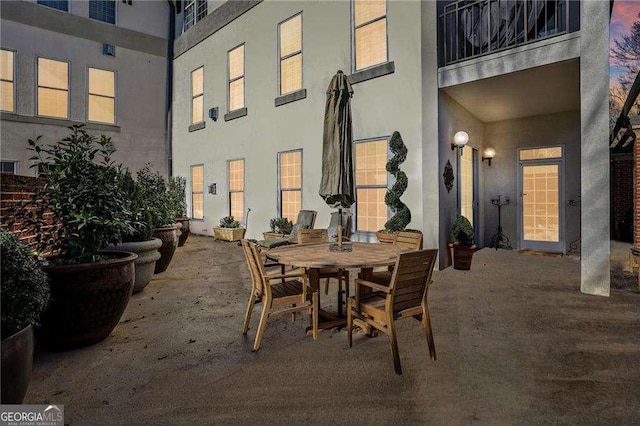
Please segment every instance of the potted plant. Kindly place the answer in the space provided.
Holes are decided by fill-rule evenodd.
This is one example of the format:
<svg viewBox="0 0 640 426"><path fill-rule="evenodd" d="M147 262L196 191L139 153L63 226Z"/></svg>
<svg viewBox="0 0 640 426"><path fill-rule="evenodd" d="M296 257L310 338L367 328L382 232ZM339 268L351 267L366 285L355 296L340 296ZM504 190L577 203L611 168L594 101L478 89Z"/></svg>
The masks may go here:
<svg viewBox="0 0 640 426"><path fill-rule="evenodd" d="M4 230L0 230L1 268L1 369L1 404L20 404L25 396L31 376L34 345L33 328L38 325L41 312L46 306L49 300L49 288L46 275L42 270L36 258L31 254L31 250L14 236Z"/></svg>
<svg viewBox="0 0 640 426"><path fill-rule="evenodd" d="M458 215L452 226L450 233L450 238L451 242L449 245L454 269L465 270L469 270L471 265L473 254L476 248L476 244L473 244L474 234L474 228L466 217Z"/></svg>
<svg viewBox="0 0 640 426"><path fill-rule="evenodd" d="M400 199L408 185L408 179L406 173L399 169L399 165L406 160L407 153L407 149L399 132L395 130L390 140L390 149L393 155L388 161L386 165L386 171L393 175L395 179L395 183L387 192L385 196L385 203L391 210L395 214L384 224L384 229L377 232L376 235L380 242L389 243L393 243L397 232L404 230L411 221L411 214L409 209Z"/></svg>
<svg viewBox="0 0 640 426"><path fill-rule="evenodd" d="M181 230L182 233L179 238L178 247L182 247L186 242L190 233L190 219L187 215L186 206L186 178L179 176L175 177L171 176L169 179L169 183L168 187L169 195L173 203L175 209L177 213L176 222L183 224Z"/></svg>
<svg viewBox="0 0 640 426"><path fill-rule="evenodd" d="M281 217L270 219L270 232L264 232L263 235L265 239L276 238L282 238L290 234L293 228L294 224L287 218Z"/></svg>
<svg viewBox="0 0 640 426"><path fill-rule="evenodd" d="M131 225L125 196L119 183L119 169L111 159L112 150L109 138L103 135L100 139L82 130L81 126L72 126L70 135L54 145L41 146L37 140L29 140L29 149L35 152L34 167L47 167L43 186L35 188L33 196L17 205L13 218L27 234L34 235L35 251L48 255L48 265L43 268L49 278L51 301L43 313L38 339L44 346L63 349L88 345L106 338L117 324L126 307L133 288L135 254L127 252L103 251L110 243L119 242Z"/></svg>
<svg viewBox="0 0 640 426"><path fill-rule="evenodd" d="M162 245L162 241L158 238L153 238L150 207L144 198L143 188L133 178L129 170L122 168L119 181L127 200L127 208L131 215L132 224L128 232L122 236L122 242L109 246L115 250L137 253L138 257L135 261L135 279L133 293L139 292L147 286L153 277L156 263L160 258L160 254L158 250Z"/></svg>
<svg viewBox="0 0 640 426"><path fill-rule="evenodd" d="M227 216L220 219L219 223L219 227L214 227L214 237L217 239L227 241L237 241L243 239L246 230L240 226L240 222L236 221L233 216Z"/></svg>
<svg viewBox="0 0 640 426"><path fill-rule="evenodd" d="M177 247L179 234L178 229L179 225L175 223L176 213L175 206L172 202L168 192L165 180L158 172L152 172L149 165L147 165L137 172L137 181L140 186L143 198L146 202L149 208L150 222L153 227L153 236L161 240L162 244L159 250L161 257L156 263L155 269L155 273L160 273L166 271Z"/></svg>

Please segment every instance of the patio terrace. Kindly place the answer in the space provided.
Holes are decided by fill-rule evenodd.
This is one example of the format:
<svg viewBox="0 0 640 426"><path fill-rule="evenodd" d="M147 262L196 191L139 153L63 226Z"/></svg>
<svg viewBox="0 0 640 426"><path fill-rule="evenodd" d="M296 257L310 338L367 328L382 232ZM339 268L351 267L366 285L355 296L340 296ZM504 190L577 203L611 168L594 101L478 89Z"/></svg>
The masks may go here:
<svg viewBox="0 0 640 426"><path fill-rule="evenodd" d="M240 246L215 241L211 238L192 235L186 245L178 250L168 271L156 277L144 291L133 296L122 321L109 338L93 346L68 352L36 353L33 378L24 403L64 403L68 424L339 424L356 422L362 424L538 424L632 424L640 418L640 342L637 329L640 318L640 294L636 288L612 289L610 299L580 294L579 259L572 257L555 258L523 255L516 252L484 249L476 253L470 272L448 269L435 273L429 300L438 361L430 361L423 330L417 321L400 321L396 327L404 375L395 376L386 336L369 339L361 333L354 335L354 348L348 349L345 331L321 332L316 342L303 333L309 317L302 314L294 324L287 315L270 318L259 353L251 352L258 316L255 311L247 339L241 335L242 321L250 288L250 277Z"/></svg>

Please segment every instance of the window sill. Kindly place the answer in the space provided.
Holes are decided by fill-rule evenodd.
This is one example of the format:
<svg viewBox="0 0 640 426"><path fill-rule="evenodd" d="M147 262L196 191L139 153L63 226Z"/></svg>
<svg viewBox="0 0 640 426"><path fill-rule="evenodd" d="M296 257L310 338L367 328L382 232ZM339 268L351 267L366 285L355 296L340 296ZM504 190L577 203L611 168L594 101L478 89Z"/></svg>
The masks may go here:
<svg viewBox="0 0 640 426"><path fill-rule="evenodd" d="M241 108L230 112L224 115L224 118L225 122L228 121L236 119L247 115L247 108L245 107L246 108Z"/></svg>
<svg viewBox="0 0 640 426"><path fill-rule="evenodd" d="M275 99L275 107L283 105L300 100L305 99L307 94L306 89L302 89L297 91L280 96Z"/></svg>
<svg viewBox="0 0 640 426"><path fill-rule="evenodd" d="M188 131L191 132L192 132L206 128L205 127L205 123L203 120L202 122L196 123L189 126Z"/></svg>
<svg viewBox="0 0 640 426"><path fill-rule="evenodd" d="M84 123L66 119L62 119L45 117L38 117L26 116L5 112L0 112L0 120L36 124L52 125L66 127L74 125L85 125L84 129L89 130L120 132L122 127L116 125L102 124L88 122Z"/></svg>
<svg viewBox="0 0 640 426"><path fill-rule="evenodd" d="M349 81L352 85L386 75L391 74L395 72L395 63L391 61L368 68L354 73L348 76Z"/></svg>

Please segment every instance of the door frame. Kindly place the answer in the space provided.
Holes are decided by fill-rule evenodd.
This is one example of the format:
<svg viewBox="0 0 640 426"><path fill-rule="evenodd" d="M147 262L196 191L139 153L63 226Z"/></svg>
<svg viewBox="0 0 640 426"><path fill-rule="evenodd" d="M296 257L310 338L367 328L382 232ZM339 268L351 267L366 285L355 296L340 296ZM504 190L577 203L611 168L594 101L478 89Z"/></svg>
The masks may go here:
<svg viewBox="0 0 640 426"><path fill-rule="evenodd" d="M518 245L519 249L528 249L546 251L559 252L566 254L565 204L565 188L566 148L565 144L555 144L553 145L543 146L523 147L517 149L517 188L518 202L517 223ZM558 164L559 168L558 173L558 209L559 217L558 221L559 231L559 239L558 243L544 242L535 243L524 248L523 211L523 166L550 165ZM520 151L523 150L535 149L552 148L560 146L562 153L561 157L543 159L525 160L520 160ZM556 247L550 247L551 244L556 244Z"/></svg>

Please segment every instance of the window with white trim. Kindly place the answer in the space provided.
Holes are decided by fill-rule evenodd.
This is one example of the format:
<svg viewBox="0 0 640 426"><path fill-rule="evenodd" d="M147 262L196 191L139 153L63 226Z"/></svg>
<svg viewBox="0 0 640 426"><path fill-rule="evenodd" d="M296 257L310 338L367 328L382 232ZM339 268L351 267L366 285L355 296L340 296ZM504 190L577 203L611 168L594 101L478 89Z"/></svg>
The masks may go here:
<svg viewBox="0 0 640 426"><path fill-rule="evenodd" d="M282 95L302 89L302 12L282 22L278 25L279 41L279 94Z"/></svg>
<svg viewBox="0 0 640 426"><path fill-rule="evenodd" d="M68 12L69 9L68 6L69 3L68 0L62 0L58 1L52 0L37 0L37 4L45 6L63 11Z"/></svg>
<svg viewBox="0 0 640 426"><path fill-rule="evenodd" d="M245 104L245 97L244 76L245 72L244 61L244 43L228 52L228 74L229 78L228 83L228 98L229 102L228 109L229 112L244 108Z"/></svg>
<svg viewBox="0 0 640 426"><path fill-rule="evenodd" d="M386 170L388 142L386 138L355 143L355 176L356 202L356 230L361 231L375 232L383 228L388 216L387 207L384 201L388 186L388 174Z"/></svg>
<svg viewBox="0 0 640 426"><path fill-rule="evenodd" d="M353 0L352 4L353 16L353 41L354 63L354 71L357 71L387 62L388 61L387 42L387 0Z"/></svg>
<svg viewBox="0 0 640 426"><path fill-rule="evenodd" d="M88 110L87 117L88 121L111 124L115 124L115 109L116 101L115 78L115 72L90 67L88 77L89 82L88 87Z"/></svg>
<svg viewBox="0 0 640 426"><path fill-rule="evenodd" d="M207 0L191 0L187 1L184 9L184 17L183 32L186 31L207 15Z"/></svg>
<svg viewBox="0 0 640 426"><path fill-rule="evenodd" d="M0 174L15 175L17 172L17 161L0 161Z"/></svg>
<svg viewBox="0 0 640 426"><path fill-rule="evenodd" d="M191 219L204 219L204 180L203 165L193 165L191 168Z"/></svg>
<svg viewBox="0 0 640 426"><path fill-rule="evenodd" d="M37 78L37 115L42 116L69 119L69 63L67 62L48 59L40 57L37 60L38 75Z"/></svg>
<svg viewBox="0 0 640 426"><path fill-rule="evenodd" d="M0 52L0 110L8 112L15 112L15 90L14 81L15 59L15 54L13 51L2 49Z"/></svg>
<svg viewBox="0 0 640 426"><path fill-rule="evenodd" d="M116 2L113 0L89 0L89 17L100 21L112 24L116 24Z"/></svg>
<svg viewBox="0 0 640 426"><path fill-rule="evenodd" d="M237 160L228 160L228 177L229 199L229 215L235 217L233 218L241 223L244 219L243 213L244 209L244 159Z"/></svg>
<svg viewBox="0 0 640 426"><path fill-rule="evenodd" d="M191 123L193 124L202 122L204 118L204 105L203 101L204 81L204 68L201 67L191 72L191 77L192 99L191 103L192 111L192 116Z"/></svg>
<svg viewBox="0 0 640 426"><path fill-rule="evenodd" d="M279 179L278 183L279 191L279 216L287 218L293 222L297 220L298 213L302 208L302 149L298 150L278 153L278 171Z"/></svg>

